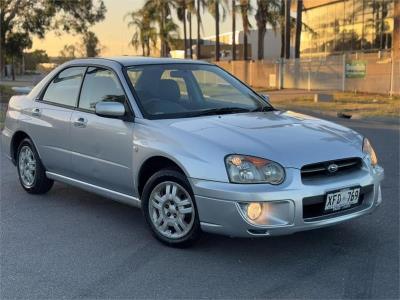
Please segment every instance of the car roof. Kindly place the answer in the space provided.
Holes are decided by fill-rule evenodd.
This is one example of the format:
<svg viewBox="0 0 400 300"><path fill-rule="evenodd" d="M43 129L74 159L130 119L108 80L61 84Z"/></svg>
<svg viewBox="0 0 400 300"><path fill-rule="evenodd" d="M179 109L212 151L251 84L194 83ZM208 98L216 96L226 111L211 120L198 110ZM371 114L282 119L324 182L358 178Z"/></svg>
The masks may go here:
<svg viewBox="0 0 400 300"><path fill-rule="evenodd" d="M95 58L79 59L74 60L67 62L71 64L80 63L96 63L105 64L110 63L110 61L116 62L124 66L146 65L155 64L180 64L184 63L188 64L210 64L204 61L198 60L183 59L165 58L144 57L140 56L118 56L116 57Z"/></svg>

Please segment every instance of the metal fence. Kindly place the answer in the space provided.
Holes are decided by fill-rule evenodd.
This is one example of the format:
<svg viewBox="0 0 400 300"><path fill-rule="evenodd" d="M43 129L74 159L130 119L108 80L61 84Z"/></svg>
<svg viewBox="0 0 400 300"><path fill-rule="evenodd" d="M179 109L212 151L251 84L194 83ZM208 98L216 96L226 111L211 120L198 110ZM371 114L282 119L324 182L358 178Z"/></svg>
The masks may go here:
<svg viewBox="0 0 400 300"><path fill-rule="evenodd" d="M274 61L221 61L215 63L251 86L259 88L277 88L278 86L279 65Z"/></svg>
<svg viewBox="0 0 400 300"><path fill-rule="evenodd" d="M303 59L295 59L271 61L225 61L217 62L218 65L230 72L253 87L270 89L271 88L286 88L312 90L333 90L357 92L377 93L393 95L400 95L400 58L394 59L391 52L384 52L380 53L369 53L347 54L317 58Z"/></svg>

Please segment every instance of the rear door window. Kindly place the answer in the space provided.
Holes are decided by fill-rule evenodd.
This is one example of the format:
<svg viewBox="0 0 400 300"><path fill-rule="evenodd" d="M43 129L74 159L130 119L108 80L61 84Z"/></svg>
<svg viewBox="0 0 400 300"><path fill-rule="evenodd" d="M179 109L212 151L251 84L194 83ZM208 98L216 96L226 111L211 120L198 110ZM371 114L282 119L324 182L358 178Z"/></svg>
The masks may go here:
<svg viewBox="0 0 400 300"><path fill-rule="evenodd" d="M48 102L64 106L72 107L76 106L82 79L86 69L86 67L72 67L64 70L59 73L51 82L48 86L41 100Z"/></svg>

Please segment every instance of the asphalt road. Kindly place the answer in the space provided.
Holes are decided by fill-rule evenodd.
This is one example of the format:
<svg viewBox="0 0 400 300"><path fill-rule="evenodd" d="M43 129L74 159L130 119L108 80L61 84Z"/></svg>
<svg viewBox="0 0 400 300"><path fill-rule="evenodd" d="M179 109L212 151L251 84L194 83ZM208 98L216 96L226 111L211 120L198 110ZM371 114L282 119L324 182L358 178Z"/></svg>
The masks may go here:
<svg viewBox="0 0 400 300"><path fill-rule="evenodd" d="M16 169L2 155L0 168L1 182L0 216L1 268L0 299L25 298L68 298L315 298L399 298L399 127L356 121L338 121L359 131L369 137L377 150L379 159L385 170L386 178L383 184L383 204L376 213L337 226L287 236L261 239L234 239L206 234L195 247L183 250L165 247L152 238L145 225L140 210L61 184L56 184L48 194L43 196L32 196L24 192L17 179Z"/></svg>

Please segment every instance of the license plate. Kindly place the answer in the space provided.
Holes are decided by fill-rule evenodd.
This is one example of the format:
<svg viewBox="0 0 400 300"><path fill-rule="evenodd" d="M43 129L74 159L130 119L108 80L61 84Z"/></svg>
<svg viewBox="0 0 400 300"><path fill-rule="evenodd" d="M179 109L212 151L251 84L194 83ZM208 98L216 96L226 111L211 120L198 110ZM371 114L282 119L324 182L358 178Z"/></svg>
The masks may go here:
<svg viewBox="0 0 400 300"><path fill-rule="evenodd" d="M360 188L347 188L349 189L344 189L336 192L328 193L326 197L325 207L325 211L336 211L348 208L352 205L357 204L359 200L360 192Z"/></svg>

